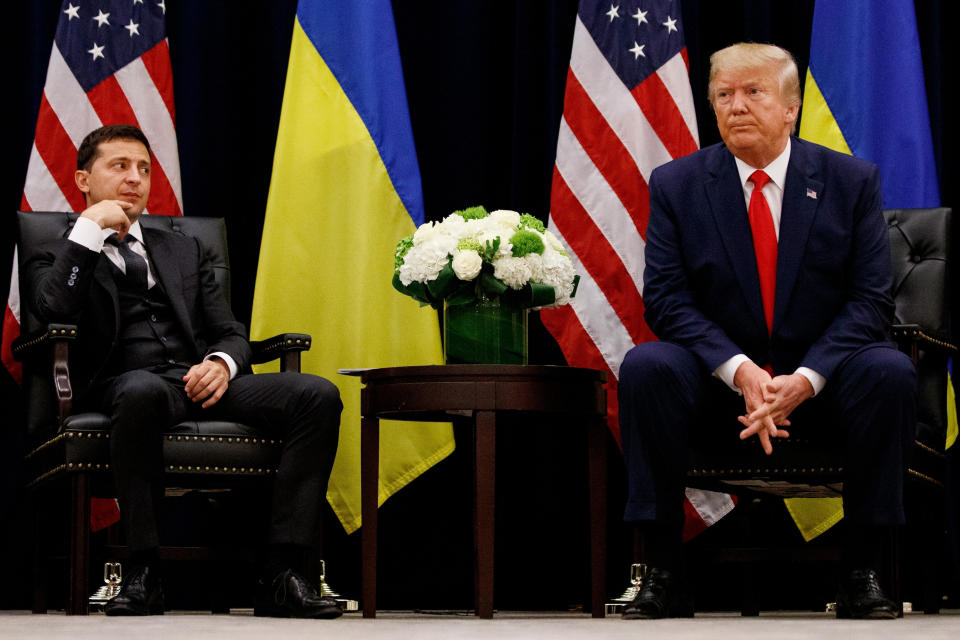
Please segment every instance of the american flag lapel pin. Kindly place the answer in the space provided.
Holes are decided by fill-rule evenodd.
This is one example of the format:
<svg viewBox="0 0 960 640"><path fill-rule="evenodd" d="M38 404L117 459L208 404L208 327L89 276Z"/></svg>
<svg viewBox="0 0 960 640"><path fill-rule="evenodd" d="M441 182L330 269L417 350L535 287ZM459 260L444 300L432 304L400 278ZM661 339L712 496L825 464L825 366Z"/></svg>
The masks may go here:
<svg viewBox="0 0 960 640"><path fill-rule="evenodd" d="M806 188L806 197L816 200L818 196L817 192L810 188Z"/></svg>

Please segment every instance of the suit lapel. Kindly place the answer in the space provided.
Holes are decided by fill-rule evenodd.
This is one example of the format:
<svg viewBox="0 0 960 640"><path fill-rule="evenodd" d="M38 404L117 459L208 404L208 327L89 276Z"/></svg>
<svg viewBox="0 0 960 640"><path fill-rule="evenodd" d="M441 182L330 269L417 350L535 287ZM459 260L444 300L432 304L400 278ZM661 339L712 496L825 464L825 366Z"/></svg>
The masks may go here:
<svg viewBox="0 0 960 640"><path fill-rule="evenodd" d="M774 329L780 326L798 275L810 230L823 194L823 182L817 178L817 172L810 160L808 148L802 142L793 138L790 159L786 176L779 234L774 319Z"/></svg>
<svg viewBox="0 0 960 640"><path fill-rule="evenodd" d="M189 338L193 335L193 329L189 314L186 308L182 291L182 276L176 254L168 243L164 233L155 230L142 227L147 251L150 257L155 277L165 293L178 320Z"/></svg>
<svg viewBox="0 0 960 640"><path fill-rule="evenodd" d="M749 312L759 328L766 334L766 322L764 316L755 254L749 220L742 188L732 154L724 147L720 147L708 162L710 176L704 186L707 200L710 205L724 248L733 267L747 303Z"/></svg>

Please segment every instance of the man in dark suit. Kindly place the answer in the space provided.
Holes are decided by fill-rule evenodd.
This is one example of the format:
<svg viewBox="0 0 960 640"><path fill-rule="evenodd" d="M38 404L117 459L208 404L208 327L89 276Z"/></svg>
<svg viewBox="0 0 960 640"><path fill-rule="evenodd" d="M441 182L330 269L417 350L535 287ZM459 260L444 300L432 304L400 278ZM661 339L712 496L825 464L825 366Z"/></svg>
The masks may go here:
<svg viewBox="0 0 960 640"><path fill-rule="evenodd" d="M683 592L681 539L686 451L691 442L757 437L767 454L790 430L819 430L846 452L843 500L847 533L844 566L838 593L838 616L892 618L898 609L880 589L876 576L884 527L903 523L902 480L915 422L915 373L911 362L888 341L887 328L892 318L890 258L876 166L791 137L801 103L797 66L788 52L770 45L738 44L712 55L709 94L723 142L656 168L650 179L651 206L646 247L644 281L645 319L661 341L638 345L627 353L619 372L620 425L630 484L625 520L640 523L650 569L639 596L624 610L625 618L649 618L692 615L692 607Z"/></svg>
<svg viewBox="0 0 960 640"><path fill-rule="evenodd" d="M322 597L300 572L304 551L315 544L327 483L337 448L341 404L337 388L324 378L294 373L249 375L251 352L243 326L234 319L203 250L194 238L143 228L138 221L149 196L152 161L148 141L137 127L118 125L95 129L79 146L75 180L88 205L67 237L35 252L24 276L31 278L37 312L44 320L78 323L80 336L72 366L77 404L102 411L111 417L111 460L122 518L132 558L119 594L105 605L107 615L163 614L163 595L157 568L157 506L163 493L160 433L186 419L237 420L284 440L276 478L264 566L255 601L255 615L294 617L336 617L342 614L334 599Z"/></svg>

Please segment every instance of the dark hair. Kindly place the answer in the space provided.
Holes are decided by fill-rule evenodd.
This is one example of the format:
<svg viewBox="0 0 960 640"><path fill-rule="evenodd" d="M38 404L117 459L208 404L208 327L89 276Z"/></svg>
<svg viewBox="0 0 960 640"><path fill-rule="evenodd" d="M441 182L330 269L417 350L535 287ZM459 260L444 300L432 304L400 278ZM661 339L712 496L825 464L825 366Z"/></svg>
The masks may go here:
<svg viewBox="0 0 960 640"><path fill-rule="evenodd" d="M77 157L77 169L89 171L93 163L99 155L99 144L119 139L134 140L141 142L146 148L148 153L151 153L149 142L141 130L135 126L124 124L102 126L89 133L83 140L78 150Z"/></svg>

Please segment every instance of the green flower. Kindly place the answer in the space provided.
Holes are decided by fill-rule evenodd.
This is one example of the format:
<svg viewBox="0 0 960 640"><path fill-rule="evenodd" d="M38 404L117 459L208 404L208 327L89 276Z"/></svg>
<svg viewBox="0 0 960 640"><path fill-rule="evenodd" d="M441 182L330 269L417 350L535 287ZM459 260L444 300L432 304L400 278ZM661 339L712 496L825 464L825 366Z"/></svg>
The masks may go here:
<svg viewBox="0 0 960 640"><path fill-rule="evenodd" d="M543 223L537 218L529 214L522 214L520 220L521 225L539 232L544 233L546 229Z"/></svg>
<svg viewBox="0 0 960 640"><path fill-rule="evenodd" d="M400 267L403 265L405 256L414 245L413 236L411 235L401 239L398 243L395 250L395 272L399 274Z"/></svg>
<svg viewBox="0 0 960 640"><path fill-rule="evenodd" d="M513 257L522 257L530 253L543 254L545 250L545 245L542 239L537 233L528 230L522 229L513 234L510 239Z"/></svg>
<svg viewBox="0 0 960 640"><path fill-rule="evenodd" d="M484 248L479 241L473 238L463 238L459 240L456 248L459 250L472 250L482 255Z"/></svg>
<svg viewBox="0 0 960 640"><path fill-rule="evenodd" d="M489 214L483 206L474 206L463 210L455 211L454 213L459 215L466 220L475 219L479 219L487 217Z"/></svg>

